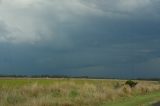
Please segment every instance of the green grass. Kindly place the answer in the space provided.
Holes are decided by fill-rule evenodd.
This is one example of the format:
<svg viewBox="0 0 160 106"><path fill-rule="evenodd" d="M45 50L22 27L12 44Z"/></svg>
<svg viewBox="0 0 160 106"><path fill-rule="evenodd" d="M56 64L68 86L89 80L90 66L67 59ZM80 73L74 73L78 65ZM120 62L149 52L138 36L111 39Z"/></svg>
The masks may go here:
<svg viewBox="0 0 160 106"><path fill-rule="evenodd" d="M18 79L11 79L13 78L3 79L4 78L0 79L0 106L100 106L104 104L105 102L105 106L134 106L138 105L159 99L160 93L160 87L159 82L155 81L137 81L139 84L134 88L130 88L129 86L125 85L124 86L125 80L107 80L85 79L71 79L67 78L55 79L22 79L24 78Z"/></svg>
<svg viewBox="0 0 160 106"><path fill-rule="evenodd" d="M153 103L157 101L160 101L160 92L152 92L154 93L150 93L143 95L138 95L131 97L127 98L123 98L120 100L114 102L106 103L103 105L101 106L149 106Z"/></svg>

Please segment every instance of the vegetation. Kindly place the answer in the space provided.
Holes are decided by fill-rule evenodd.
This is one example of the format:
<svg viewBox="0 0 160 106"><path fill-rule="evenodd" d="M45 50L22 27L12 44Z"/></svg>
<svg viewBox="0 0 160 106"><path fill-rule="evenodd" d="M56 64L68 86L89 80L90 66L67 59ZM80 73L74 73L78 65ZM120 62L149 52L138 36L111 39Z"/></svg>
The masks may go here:
<svg viewBox="0 0 160 106"><path fill-rule="evenodd" d="M138 83L131 80L128 80L128 82L127 80L125 84L130 86L131 88L136 86L137 84Z"/></svg>
<svg viewBox="0 0 160 106"><path fill-rule="evenodd" d="M81 79L61 78L62 79L44 78L18 78L20 79L14 78L9 78L7 79L1 78L0 83L0 106L100 106L104 104L105 103L113 103L120 100L124 98L130 98L138 96L136 95L141 95L148 94L154 92L160 92L160 86L158 81L135 81L139 83L134 87L129 87L131 86L124 84L127 82L123 80L104 80L98 79L100 80L88 79Z"/></svg>
<svg viewBox="0 0 160 106"><path fill-rule="evenodd" d="M7 74L0 74L0 78L78 78L93 79L116 79L118 78L110 77L98 77L84 76L74 76L60 75L50 75L46 74L45 76L45 74L39 75L16 75L12 74L14 75L10 74L9 75ZM133 80L140 80L145 81L143 80L150 81L160 81L160 78L136 78ZM125 79L126 81L127 76ZM123 79L121 78L120 78L121 80Z"/></svg>
<svg viewBox="0 0 160 106"><path fill-rule="evenodd" d="M113 102L107 103L106 103L102 106L149 106L155 103L160 100L160 92L155 92L151 93L148 93L144 95L139 95L133 96L129 98L123 98L119 100Z"/></svg>

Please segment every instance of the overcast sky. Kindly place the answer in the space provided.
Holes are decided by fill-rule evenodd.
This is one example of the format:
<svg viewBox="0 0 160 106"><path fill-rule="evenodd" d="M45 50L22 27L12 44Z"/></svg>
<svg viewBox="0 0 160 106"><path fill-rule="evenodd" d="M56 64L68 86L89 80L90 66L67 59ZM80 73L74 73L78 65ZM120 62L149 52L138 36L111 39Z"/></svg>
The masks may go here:
<svg viewBox="0 0 160 106"><path fill-rule="evenodd" d="M120 77L156 77L160 78L160 0L1 0L0 3L0 74L47 74L62 75L97 76Z"/></svg>

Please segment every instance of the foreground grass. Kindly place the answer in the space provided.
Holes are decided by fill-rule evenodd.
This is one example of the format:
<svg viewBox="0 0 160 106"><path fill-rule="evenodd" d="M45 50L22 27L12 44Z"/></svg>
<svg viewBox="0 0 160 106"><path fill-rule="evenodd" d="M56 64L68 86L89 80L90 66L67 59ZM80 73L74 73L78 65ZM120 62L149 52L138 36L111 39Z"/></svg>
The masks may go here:
<svg viewBox="0 0 160 106"><path fill-rule="evenodd" d="M108 103L106 103L103 105L101 106L149 106L154 103L160 101L160 92L151 92L153 93L149 93L144 95L138 95L128 98L123 98L117 101L112 102Z"/></svg>
<svg viewBox="0 0 160 106"><path fill-rule="evenodd" d="M0 79L0 106L100 106L105 103L105 106L129 106L129 101L130 99L132 104L134 105L132 106L136 106L135 101L139 104L142 102L147 102L150 100L155 100L159 97L159 93L151 93L154 92L160 92L160 87L159 82L153 81L138 81L139 83L135 88L131 88L128 86L124 85L125 81L119 80L99 80L79 79ZM119 102L125 102L123 101L127 102L124 104L119 104ZM141 95L146 95L144 94L148 94L148 96L138 96ZM131 98L128 100L122 99L123 98ZM137 98L132 98L132 97L136 97ZM115 105L112 104L114 103Z"/></svg>

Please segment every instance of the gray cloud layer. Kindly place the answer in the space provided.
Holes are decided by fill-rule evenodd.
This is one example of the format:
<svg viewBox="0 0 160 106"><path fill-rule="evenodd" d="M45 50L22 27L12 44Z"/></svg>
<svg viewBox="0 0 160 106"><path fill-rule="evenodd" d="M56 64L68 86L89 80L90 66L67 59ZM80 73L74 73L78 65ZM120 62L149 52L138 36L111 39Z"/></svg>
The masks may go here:
<svg viewBox="0 0 160 106"><path fill-rule="evenodd" d="M0 60L0 67L1 73L24 74L57 74L80 75L105 76L118 77L159 77L160 73L160 65L159 67L160 59L160 46L159 48L160 40L160 4L159 0L66 0L11 0L2 0L0 6L0 53L1 51Z"/></svg>

